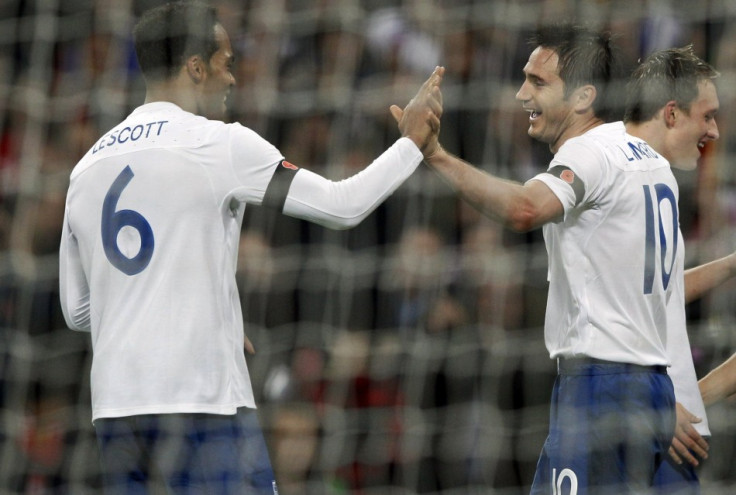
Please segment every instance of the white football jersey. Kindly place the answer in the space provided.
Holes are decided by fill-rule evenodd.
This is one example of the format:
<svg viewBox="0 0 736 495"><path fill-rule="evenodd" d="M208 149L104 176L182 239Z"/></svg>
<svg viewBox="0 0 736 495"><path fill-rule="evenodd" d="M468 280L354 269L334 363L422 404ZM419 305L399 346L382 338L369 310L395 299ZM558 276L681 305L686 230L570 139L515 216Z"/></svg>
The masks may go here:
<svg viewBox="0 0 736 495"><path fill-rule="evenodd" d="M545 341L551 357L590 357L604 360L644 365L668 365L670 361L666 350L667 328L666 304L672 291L676 254L681 247L678 241L678 187L667 160L639 139L627 134L622 121L598 126L580 136L570 139L558 150L547 171L530 180L541 180L550 187L564 207L564 218L557 223L548 223L543 229L549 260L549 290L545 324Z"/></svg>
<svg viewBox="0 0 736 495"><path fill-rule="evenodd" d="M172 103L156 102L138 107L127 119L99 139L73 170L66 205L64 229L60 251L60 291L65 318L71 328L91 331L93 354L91 377L93 418L168 413L234 414L238 407L255 407L244 351L244 327L235 277L240 231L246 203L260 204L275 195L275 204L285 213L340 228L366 216L421 163L421 153L411 140L403 138L362 172L342 182L333 182L284 162L282 153L254 132L240 125L208 120L185 111ZM292 178L272 188L285 173Z"/></svg>

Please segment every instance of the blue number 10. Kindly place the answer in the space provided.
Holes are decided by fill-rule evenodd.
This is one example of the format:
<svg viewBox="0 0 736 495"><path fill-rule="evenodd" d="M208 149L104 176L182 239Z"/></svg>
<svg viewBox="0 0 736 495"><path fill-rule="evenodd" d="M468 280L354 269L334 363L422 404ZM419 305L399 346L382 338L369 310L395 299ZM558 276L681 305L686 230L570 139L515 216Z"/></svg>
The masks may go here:
<svg viewBox="0 0 736 495"><path fill-rule="evenodd" d="M658 226L660 250L660 262L663 287L667 288L676 258L678 238L678 214L677 203L673 192L667 185L659 183L654 186L656 194L656 204L652 199L652 194L648 185L643 186L645 201L645 226L646 232L645 253L644 294L651 294L655 276L656 250L656 240L654 206L656 205L658 212ZM668 242L662 218L660 205L664 201L669 201L672 213L672 230L673 234L671 256L669 267L666 266L666 255L668 251Z"/></svg>
<svg viewBox="0 0 736 495"><path fill-rule="evenodd" d="M120 173L111 186L104 199L102 212L101 225L102 242L106 256L113 266L128 275L135 275L145 269L153 256L154 242L153 232L149 223L140 213L132 210L122 210L116 211L117 203L122 192L134 176L133 170L127 165L124 170ZM140 237L140 249L136 256L129 258L122 253L117 242L118 234L122 228L127 226L136 229Z"/></svg>

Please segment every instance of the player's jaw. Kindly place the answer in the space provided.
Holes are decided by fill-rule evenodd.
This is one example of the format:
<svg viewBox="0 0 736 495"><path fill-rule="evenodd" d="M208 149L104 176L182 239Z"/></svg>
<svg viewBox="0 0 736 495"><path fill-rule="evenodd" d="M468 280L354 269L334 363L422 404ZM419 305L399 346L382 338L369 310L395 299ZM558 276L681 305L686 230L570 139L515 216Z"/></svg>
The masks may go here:
<svg viewBox="0 0 736 495"><path fill-rule="evenodd" d="M686 124L680 132L673 136L673 143L671 151L671 157L666 156L673 167L683 170L694 170L704 150L709 142L717 140L719 137L717 126L714 118L706 121L700 116L685 116Z"/></svg>
<svg viewBox="0 0 736 495"><path fill-rule="evenodd" d="M199 114L213 120L223 120L227 113L227 102L230 91L229 90L212 91L202 95L199 104Z"/></svg>
<svg viewBox="0 0 736 495"><path fill-rule="evenodd" d="M534 139L549 145L551 149L555 152L562 137L570 125L570 119L569 110L566 105L562 102L545 106L543 109L541 105L535 105L527 102L523 104L523 109L529 113L529 122L528 135Z"/></svg>
<svg viewBox="0 0 736 495"><path fill-rule="evenodd" d="M666 158L670 161L671 166L680 170L694 170L697 166L698 161L708 142L714 139L707 134L705 135L699 134L698 135L689 137L680 137L675 139L675 142L670 149L669 152L664 154Z"/></svg>

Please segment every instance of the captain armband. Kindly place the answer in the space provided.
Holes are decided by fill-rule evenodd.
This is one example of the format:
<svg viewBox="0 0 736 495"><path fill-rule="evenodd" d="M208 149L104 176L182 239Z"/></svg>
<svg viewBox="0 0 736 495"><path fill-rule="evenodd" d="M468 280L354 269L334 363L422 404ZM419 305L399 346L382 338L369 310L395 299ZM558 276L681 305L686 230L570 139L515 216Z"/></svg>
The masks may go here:
<svg viewBox="0 0 736 495"><path fill-rule="evenodd" d="M582 181L569 167L562 165L558 165L551 168L546 172L560 179L570 185L575 195L575 204L578 205L582 201L585 191L585 187Z"/></svg>
<svg viewBox="0 0 736 495"><path fill-rule="evenodd" d="M282 212L291 184L299 168L283 159L276 167L274 173L263 197L262 206Z"/></svg>

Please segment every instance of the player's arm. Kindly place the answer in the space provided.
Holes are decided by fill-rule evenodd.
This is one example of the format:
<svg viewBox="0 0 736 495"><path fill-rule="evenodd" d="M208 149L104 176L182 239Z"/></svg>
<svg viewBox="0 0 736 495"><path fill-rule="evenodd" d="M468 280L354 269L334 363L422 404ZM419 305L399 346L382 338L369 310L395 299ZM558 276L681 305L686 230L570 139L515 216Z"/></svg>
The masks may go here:
<svg viewBox="0 0 736 495"><path fill-rule="evenodd" d="M371 213L408 178L422 161L422 154L413 142L405 137L398 141L361 172L345 180L336 182L304 169L294 175L283 204L282 212L286 215L310 221L328 228L340 230L351 228L357 225Z"/></svg>
<svg viewBox="0 0 736 495"><path fill-rule="evenodd" d="M685 284L685 302L688 303L700 297L706 292L716 287L736 275L736 252L732 254L705 264L689 269L684 272Z"/></svg>
<svg viewBox="0 0 736 495"><path fill-rule="evenodd" d="M445 68L438 67L422 86L416 95L401 112L399 127L402 137L361 172L345 180L333 182L307 170L291 171L278 167L264 198L264 204L280 211L287 215L308 220L332 229L348 229L358 224L371 213L413 173L421 162L424 154L432 153L437 143L442 107L442 97L439 87Z"/></svg>
<svg viewBox="0 0 736 495"><path fill-rule="evenodd" d="M736 353L730 357L730 358L707 374L706 376L699 380L699 387L705 406L713 404L723 399L736 395Z"/></svg>
<svg viewBox="0 0 736 495"><path fill-rule="evenodd" d="M425 159L429 166L434 170L471 205L485 215L502 223L513 230L521 232L531 230L549 222L559 220L564 214L562 203L547 185L540 181L534 180L521 184L495 177L475 167L440 148L431 156Z"/></svg>
<svg viewBox="0 0 736 495"><path fill-rule="evenodd" d="M90 311L89 286L81 265L78 244L69 227L66 213L65 215L60 250L59 276L60 290L60 299L63 315L68 326L73 330L90 331Z"/></svg>

